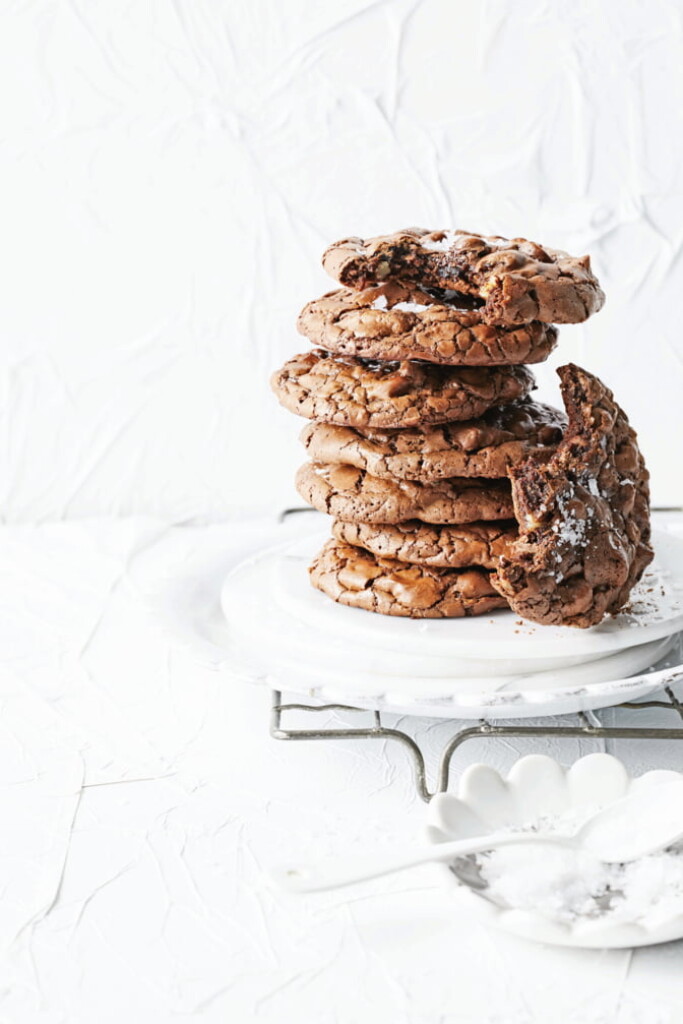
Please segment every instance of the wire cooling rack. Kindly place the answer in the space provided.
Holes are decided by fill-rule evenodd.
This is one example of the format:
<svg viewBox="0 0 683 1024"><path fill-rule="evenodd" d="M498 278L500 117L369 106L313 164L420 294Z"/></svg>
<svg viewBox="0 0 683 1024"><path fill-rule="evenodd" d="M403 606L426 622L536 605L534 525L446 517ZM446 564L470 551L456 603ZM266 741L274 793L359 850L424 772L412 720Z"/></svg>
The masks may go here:
<svg viewBox="0 0 683 1024"><path fill-rule="evenodd" d="M683 740L683 704L670 686L662 690L662 698L619 704L616 710L626 710L633 723L626 726L603 725L598 712L588 711L566 716L543 725L526 725L522 721L503 724L484 720L459 728L442 748L436 773L436 788L431 792L428 783L425 757L419 743L404 730L383 724L381 710L370 711L350 705L331 703L317 705L300 702L283 702L281 691L272 691L270 733L277 740L322 740L349 739L398 741L409 754L412 761L416 790L421 799L427 803L435 793L447 791L452 759L457 749L471 739L511 737L542 737L546 738L581 737L605 739ZM374 725L363 727L348 725L315 728L286 728L282 718L296 712L305 712L315 716L325 712L372 715ZM672 725L663 729L636 721L643 710L652 708L666 709L671 715Z"/></svg>
<svg viewBox="0 0 683 1024"><path fill-rule="evenodd" d="M416 790L421 799L428 802L434 794L447 791L453 755L467 740L509 737L540 737L554 739L574 737L609 740L627 739L646 740L683 740L683 703L672 687L668 686L662 689L662 698L624 703L598 712L588 711L564 716L542 725L528 725L519 720L506 723L482 721L459 728L444 746L439 757L433 791L429 788L425 756L418 742L403 729L384 725L381 712L338 703L310 704L299 701L283 703L281 691L272 690L270 736L279 740L332 740L336 739L393 740L402 745L412 760ZM314 728L288 728L283 725L283 716L297 712L310 713L314 716L326 712L337 712L341 714L373 716L373 725L364 727L349 725ZM653 708L667 711L673 724L668 727L653 727L637 720L644 710ZM625 726L603 725L599 714L623 710L633 723ZM293 514L312 511L304 506L285 509L279 516L281 522ZM654 508L652 512L681 514L682 508Z"/></svg>

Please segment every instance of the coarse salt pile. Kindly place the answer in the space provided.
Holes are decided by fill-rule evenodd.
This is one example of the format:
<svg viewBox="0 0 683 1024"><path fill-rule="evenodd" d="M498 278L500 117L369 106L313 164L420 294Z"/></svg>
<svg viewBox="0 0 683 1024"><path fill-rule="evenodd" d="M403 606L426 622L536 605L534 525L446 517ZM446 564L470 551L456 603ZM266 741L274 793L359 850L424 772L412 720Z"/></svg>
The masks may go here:
<svg viewBox="0 0 683 1024"><path fill-rule="evenodd" d="M507 846L475 857L482 880L487 884L486 896L507 909L532 910L569 926L581 919L600 919L611 924L639 924L652 926L683 911L683 846L674 846L663 852L646 856L626 864L603 863L592 855L577 848L548 845ZM546 817L508 831L548 832L558 835L572 836L598 810L593 806L559 816Z"/></svg>

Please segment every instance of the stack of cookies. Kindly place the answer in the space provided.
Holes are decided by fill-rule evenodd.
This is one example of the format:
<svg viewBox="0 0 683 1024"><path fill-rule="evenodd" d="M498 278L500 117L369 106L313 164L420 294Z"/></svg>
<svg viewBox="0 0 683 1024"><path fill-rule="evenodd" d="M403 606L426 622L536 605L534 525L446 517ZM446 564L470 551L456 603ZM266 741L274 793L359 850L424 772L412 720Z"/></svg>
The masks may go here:
<svg viewBox="0 0 683 1024"><path fill-rule="evenodd" d="M577 568L564 563L576 518L574 498L602 499L596 488L573 472L572 494L558 492L556 475L542 483L543 472L560 460L565 483L568 463L590 439L613 469L616 457L605 420L600 438L593 437L595 424L577 394L589 392L593 378L573 366L563 378L570 430L563 413L530 398L535 379L527 366L545 360L558 342L555 323L578 323L600 309L605 299L586 257L578 259L524 240L412 229L369 240L348 238L329 247L322 263L342 287L305 306L298 320L299 331L318 347L289 361L273 376L272 385L283 406L311 420L301 436L311 460L298 471L297 488L308 504L333 516L332 535L311 566L311 583L338 602L386 614L428 618L483 614L509 605L537 621L560 621L583 626L612 608L646 565L647 530L641 501L637 536L625 556L627 568L612 566L604 581L593 565L588 606L576 603ZM536 573L530 552L543 530L556 541ZM647 509L646 474L640 459L641 493ZM520 490L524 490L525 520L520 534ZM622 530L628 532L632 508L623 510ZM554 589L570 588L558 603ZM592 514L604 520L613 507ZM526 514L535 497L534 522Z"/></svg>

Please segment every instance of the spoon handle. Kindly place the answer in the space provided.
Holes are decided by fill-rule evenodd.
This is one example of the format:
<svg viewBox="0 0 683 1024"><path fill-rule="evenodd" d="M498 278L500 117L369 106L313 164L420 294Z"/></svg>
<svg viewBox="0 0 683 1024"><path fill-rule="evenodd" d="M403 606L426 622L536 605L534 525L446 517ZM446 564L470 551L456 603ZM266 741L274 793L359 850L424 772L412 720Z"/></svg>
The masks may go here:
<svg viewBox="0 0 683 1024"><path fill-rule="evenodd" d="M326 860L320 865L285 865L271 871L272 878L284 889L291 892L303 893L333 889L400 871L422 863L449 861L459 857L509 845L536 843L547 843L567 845L573 841L567 837L539 833L504 832L422 847L412 846L388 853L368 854L358 857Z"/></svg>

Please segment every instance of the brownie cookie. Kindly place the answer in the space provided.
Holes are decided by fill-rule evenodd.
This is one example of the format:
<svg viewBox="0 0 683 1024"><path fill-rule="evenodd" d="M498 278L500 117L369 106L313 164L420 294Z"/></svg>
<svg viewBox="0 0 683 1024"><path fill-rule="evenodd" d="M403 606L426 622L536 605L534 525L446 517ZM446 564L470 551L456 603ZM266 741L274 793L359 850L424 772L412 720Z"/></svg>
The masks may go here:
<svg viewBox="0 0 683 1024"><path fill-rule="evenodd" d="M492 589L488 573L480 569L449 570L407 564L393 559L379 558L359 548L329 540L309 568L312 585L340 603L383 614L419 618L445 618L488 613L497 608L506 607L506 602Z"/></svg>
<svg viewBox="0 0 683 1024"><path fill-rule="evenodd" d="M338 541L364 548L376 556L396 558L400 561L445 568L457 568L477 566L492 570L498 567L501 557L509 553L511 546L518 536L517 524L510 522L482 522L460 525L431 526L416 520L394 525L381 525L335 520L333 524L333 535Z"/></svg>
<svg viewBox="0 0 683 1024"><path fill-rule="evenodd" d="M557 343L556 328L537 321L510 327L486 324L471 298L451 292L429 294L417 288L392 281L360 292L346 289L331 292L305 306L298 319L298 330L311 341L335 353L373 359L394 360L419 359L440 364L482 366L538 363L545 360Z"/></svg>
<svg viewBox="0 0 683 1024"><path fill-rule="evenodd" d="M600 380L571 363L558 369L569 425L555 454L546 462L533 457L510 471L520 536L492 578L497 590L508 599L515 612L537 623L586 627L598 624L607 613L617 613L653 556L650 539L648 474L633 429L611 393Z"/></svg>
<svg viewBox="0 0 683 1024"><path fill-rule="evenodd" d="M296 486L301 497L315 508L343 521L390 524L416 519L430 523L463 523L514 518L509 482L500 480L449 479L428 484L380 479L352 466L339 464L305 463L296 475Z"/></svg>
<svg viewBox="0 0 683 1024"><path fill-rule="evenodd" d="M282 405L293 412L311 419L355 427L409 427L420 424L469 419L481 415L488 409L524 396L535 386L533 375L524 367L463 367L441 366L419 361L379 362L332 355L324 350L318 349L291 358L271 379L271 385Z"/></svg>
<svg viewBox="0 0 683 1024"><path fill-rule="evenodd" d="M457 476L494 478L506 477L508 469L533 454L551 451L560 440L566 420L563 414L549 406L525 398L502 407L491 409L479 419L398 430L363 430L322 423L309 424L302 430L301 439L312 459L321 462L343 462L365 470L377 477L428 482Z"/></svg>
<svg viewBox="0 0 683 1024"><path fill-rule="evenodd" d="M431 231L414 228L366 240L354 237L341 240L328 248L323 257L324 268L344 286L359 289L393 278L428 288L452 289L484 299L482 318L490 324L521 324L537 320L547 323L579 323L603 307L604 295L591 269L589 256L575 258L560 250L549 249L519 238L509 240L498 236L487 237L462 231Z"/></svg>

